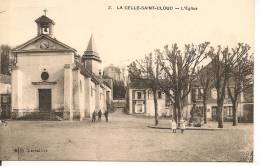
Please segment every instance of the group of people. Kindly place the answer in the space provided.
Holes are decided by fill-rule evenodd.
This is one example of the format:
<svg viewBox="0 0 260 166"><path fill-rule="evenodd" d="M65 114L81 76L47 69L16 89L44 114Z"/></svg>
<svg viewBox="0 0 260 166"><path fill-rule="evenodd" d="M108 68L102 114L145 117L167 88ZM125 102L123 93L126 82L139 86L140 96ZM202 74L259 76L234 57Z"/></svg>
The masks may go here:
<svg viewBox="0 0 260 166"><path fill-rule="evenodd" d="M178 129L176 121L173 119L171 121L171 129L173 133L176 133L177 131L177 127ZM185 127L186 129L185 122L184 120L180 120L180 127L181 133L184 133Z"/></svg>
<svg viewBox="0 0 260 166"><path fill-rule="evenodd" d="M102 113L101 109L98 111L95 110L92 114L92 122L95 122L96 120L96 116L98 116L98 121L101 121ZM104 113L104 115L107 123L108 121L108 112L107 109Z"/></svg>

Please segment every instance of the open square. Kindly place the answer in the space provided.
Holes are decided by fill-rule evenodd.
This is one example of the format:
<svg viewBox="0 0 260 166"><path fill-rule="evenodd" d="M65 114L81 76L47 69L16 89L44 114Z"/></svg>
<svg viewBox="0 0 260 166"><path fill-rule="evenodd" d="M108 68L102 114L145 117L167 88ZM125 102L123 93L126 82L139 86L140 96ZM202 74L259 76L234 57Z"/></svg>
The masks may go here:
<svg viewBox="0 0 260 166"><path fill-rule="evenodd" d="M3 0L0 7L0 37L0 160L14 161L47 160L95 161L200 162L255 162L255 144L254 140L255 116L255 66L254 18L255 4L254 0L219 0L214 2L197 0L165 1L146 1L142 0L120 1L111 0L101 1L82 0L76 2L72 0L61 1L53 0L37 1Z"/></svg>
<svg viewBox="0 0 260 166"><path fill-rule="evenodd" d="M101 122L92 123L88 120L75 122L65 121L9 121L7 126L1 126L0 130L0 160L79 160L134 161L239 161L248 162L253 148L253 124L240 124L235 128L229 123L224 123L224 129L218 130L186 130L182 135L179 130L175 133L171 133L170 129L156 129L146 127L153 124L154 119L145 117L137 117L118 112L110 114L110 120L107 124L103 118ZM160 120L162 124L167 125L168 120ZM216 121L213 125L217 125Z"/></svg>

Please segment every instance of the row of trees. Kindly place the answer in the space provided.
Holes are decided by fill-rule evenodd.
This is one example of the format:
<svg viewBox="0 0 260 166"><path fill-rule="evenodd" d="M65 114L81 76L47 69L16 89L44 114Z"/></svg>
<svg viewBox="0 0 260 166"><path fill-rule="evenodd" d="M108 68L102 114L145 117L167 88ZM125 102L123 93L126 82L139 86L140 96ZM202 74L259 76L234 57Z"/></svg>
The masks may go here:
<svg viewBox="0 0 260 166"><path fill-rule="evenodd" d="M190 44L185 45L183 50L180 49L177 44L173 44L171 48L169 46L165 46L163 50L156 49L154 52L147 55L142 59L137 60L131 63L128 67L129 76L131 81L138 79L142 80L147 89L151 89L154 95L155 115L155 125L158 125L158 108L156 91L160 90L163 91L170 100L170 101L173 106L173 117L178 123L183 117L183 111L184 103L192 89L196 86L195 82L199 82L199 88L201 91L204 107L203 111L204 117L204 123L206 123L206 107L210 89L216 89L217 95L217 113L218 127L223 129L223 112L222 110L226 93L230 96L233 107L233 125L237 125L237 117L236 112L238 103L239 95L248 88L249 88L253 81L253 60L252 55L249 55L250 46L240 42L235 48L223 47L219 46L215 48L211 46L209 42L205 42L198 45ZM205 67L202 65L208 63Z"/></svg>

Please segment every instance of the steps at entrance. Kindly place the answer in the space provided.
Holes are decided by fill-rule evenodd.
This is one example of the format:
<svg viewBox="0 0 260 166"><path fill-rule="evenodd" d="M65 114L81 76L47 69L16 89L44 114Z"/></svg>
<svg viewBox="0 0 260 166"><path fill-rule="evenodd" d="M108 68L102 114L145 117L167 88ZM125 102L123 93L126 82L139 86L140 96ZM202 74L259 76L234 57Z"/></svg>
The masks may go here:
<svg viewBox="0 0 260 166"><path fill-rule="evenodd" d="M21 120L42 120L57 121L61 121L63 120L62 115L61 113L47 112L32 112L32 113L25 115L16 119Z"/></svg>

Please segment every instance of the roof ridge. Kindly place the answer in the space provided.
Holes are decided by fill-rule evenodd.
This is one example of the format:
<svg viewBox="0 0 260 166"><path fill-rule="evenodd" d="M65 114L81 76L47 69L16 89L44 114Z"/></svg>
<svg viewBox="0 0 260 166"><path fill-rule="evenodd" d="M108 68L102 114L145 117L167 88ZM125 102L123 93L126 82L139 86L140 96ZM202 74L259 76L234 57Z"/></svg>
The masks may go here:
<svg viewBox="0 0 260 166"><path fill-rule="evenodd" d="M29 40L24 43L19 45L12 49L13 52L14 50L14 52L19 50L20 49L21 49L33 42L38 40L43 37L44 37L63 46L64 47L73 51L75 51L77 50L61 42L56 39L44 34L40 34L42 35L39 35Z"/></svg>

